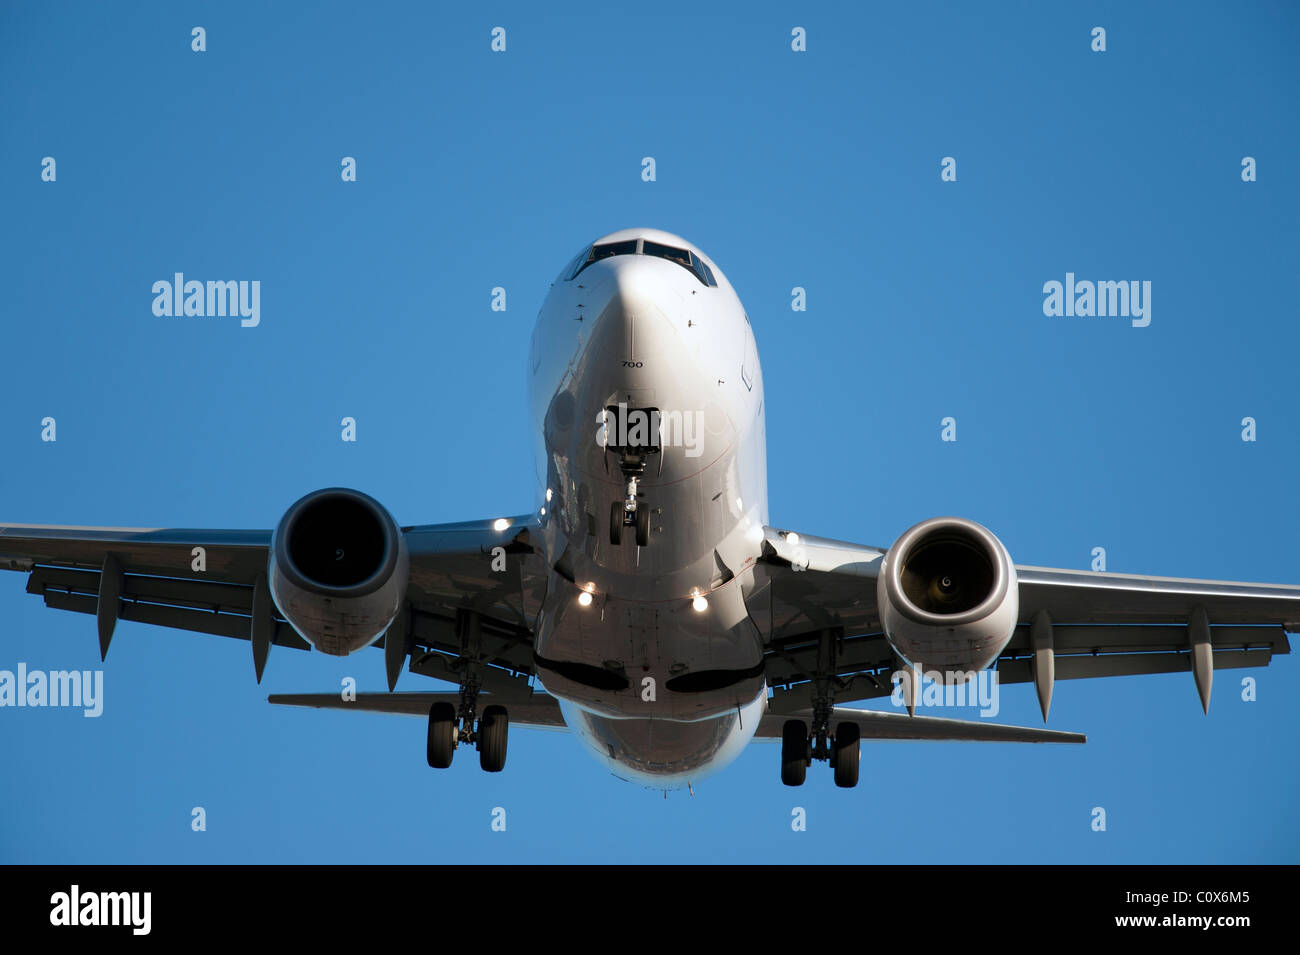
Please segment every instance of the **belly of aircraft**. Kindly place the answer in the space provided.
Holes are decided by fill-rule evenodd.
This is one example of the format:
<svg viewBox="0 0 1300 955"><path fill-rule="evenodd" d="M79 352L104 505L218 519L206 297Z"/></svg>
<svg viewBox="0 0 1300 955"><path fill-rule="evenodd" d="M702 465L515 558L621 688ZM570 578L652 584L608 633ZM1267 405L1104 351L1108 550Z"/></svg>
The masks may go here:
<svg viewBox="0 0 1300 955"><path fill-rule="evenodd" d="M698 613L686 599L632 600L601 592L585 603L580 589L557 575L551 582L535 644L536 673L548 692L560 700L566 722L593 753L617 775L658 788L674 788L700 778L731 761L753 735L767 699L760 635L746 610L738 578L710 593L707 611Z"/></svg>
<svg viewBox="0 0 1300 955"><path fill-rule="evenodd" d="M561 710L566 723L582 743L617 777L657 789L679 788L695 782L725 767L738 756L753 737L766 705L766 685L749 703L703 719L688 721L656 716L613 716L591 711L560 696Z"/></svg>

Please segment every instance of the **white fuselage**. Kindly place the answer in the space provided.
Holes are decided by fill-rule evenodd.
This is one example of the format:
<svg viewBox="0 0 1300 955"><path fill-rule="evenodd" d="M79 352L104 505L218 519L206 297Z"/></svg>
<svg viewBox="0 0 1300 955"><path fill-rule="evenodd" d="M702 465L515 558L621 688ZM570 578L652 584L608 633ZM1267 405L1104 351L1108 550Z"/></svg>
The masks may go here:
<svg viewBox="0 0 1300 955"><path fill-rule="evenodd" d="M534 643L539 678L560 703L567 724L616 775L659 788L682 786L728 764L752 738L766 704L762 640L744 605L767 516L763 387L752 330L737 295L716 266L687 241L657 230L633 229L606 236L594 245L643 240L691 252L717 284L711 286L686 264L651 254L618 254L592 262L570 279L577 262L557 279L539 312L528 368L538 470L545 503L543 550L552 574ZM644 460L633 501L649 508L649 543L638 547L635 525L623 526L620 544L611 543L610 524L621 514L637 459ZM658 451L644 451L658 423ZM602 414L623 405L617 417Z"/></svg>

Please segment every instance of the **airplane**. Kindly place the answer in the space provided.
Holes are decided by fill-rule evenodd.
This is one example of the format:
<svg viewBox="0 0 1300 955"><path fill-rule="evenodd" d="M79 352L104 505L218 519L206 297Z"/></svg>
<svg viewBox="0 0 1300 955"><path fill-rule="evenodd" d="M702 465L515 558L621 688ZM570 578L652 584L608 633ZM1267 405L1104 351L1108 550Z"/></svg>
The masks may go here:
<svg viewBox="0 0 1300 955"><path fill-rule="evenodd" d="M781 782L801 786L813 761L827 763L839 788L857 785L862 739L1083 743L1080 733L914 714L923 673L960 686L993 667L1000 684L1033 683L1046 723L1056 680L1190 671L1206 714L1215 669L1266 666L1300 627L1300 587L1168 578L1016 565L998 537L975 521L947 516L922 520L884 549L814 536L768 523L763 382L754 333L738 295L716 263L693 244L664 230L619 230L582 247L553 281L534 328L527 368L538 494L528 514L462 523L400 526L378 501L357 490L332 486L304 495L271 530L210 530L0 525L0 568L28 573L27 589L53 608L95 615L102 659L120 619L249 641L259 684L272 646L344 656L368 647L383 648L388 692L270 695L274 704L416 715L427 720L426 762L445 770L460 746L474 746L487 773L505 768L509 725L569 729L615 776L659 790L686 787L731 763L752 740L779 742ZM402 670L457 685L449 692L395 692ZM902 692L908 713L848 707Z"/></svg>

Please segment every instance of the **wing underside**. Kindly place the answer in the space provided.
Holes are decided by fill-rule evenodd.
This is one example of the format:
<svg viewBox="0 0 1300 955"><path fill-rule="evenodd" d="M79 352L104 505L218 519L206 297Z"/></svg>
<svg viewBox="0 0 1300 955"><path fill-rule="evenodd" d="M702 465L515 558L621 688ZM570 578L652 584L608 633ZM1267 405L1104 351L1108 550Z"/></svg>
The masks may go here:
<svg viewBox="0 0 1300 955"><path fill-rule="evenodd" d="M1029 742L1034 743L1083 743L1087 740L1083 734L992 723L981 720L963 720L883 712L838 706L830 710L831 725L847 722L858 725L861 739L879 741ZM780 740L784 723L790 719L811 720L812 710L768 713L761 720L755 737L760 740Z"/></svg>
<svg viewBox="0 0 1300 955"><path fill-rule="evenodd" d="M1050 626L1053 679L1062 680L1195 671L1194 618L1203 610L1206 619L1212 670L1267 666L1275 655L1290 653L1288 634L1300 628L1300 587L1141 576L1019 566L1020 623L995 665L1000 684L1041 681L1044 657L1036 650L1032 627L1036 617ZM884 634L876 602L876 579L885 550L766 529L756 614L768 634L767 665L775 712L793 714L812 706L823 634L833 634L830 672L835 682L835 701L846 702L883 698L895 692L894 673L903 665Z"/></svg>
<svg viewBox="0 0 1300 955"><path fill-rule="evenodd" d="M268 702L278 705L406 715L427 718L433 705L441 702L457 707L461 701L458 693L398 692L394 693L357 693L354 699L344 699L340 693L318 694L274 694L268 697ZM482 706L501 704L507 707L511 724L546 729L565 729L558 702L544 692L503 696L488 694L480 695L479 701Z"/></svg>
<svg viewBox="0 0 1300 955"><path fill-rule="evenodd" d="M1053 680L1196 671L1193 617L1205 613L1212 670L1267 666L1275 655L1289 653L1288 631L1300 630L1300 587L1135 576L1019 566L1021 622L995 665L1000 684L1041 682L1042 656L1031 626L1040 615L1050 623ZM28 572L27 589L51 607L96 616L103 649L118 619L245 640L252 634L256 585L266 569L270 530L133 529L2 525L0 529L0 568ZM377 646L403 641L392 657L420 674L455 683L462 678L471 616L484 692L515 703L532 698L533 630L550 571L530 541L534 517L511 518L505 573L493 560L503 536L487 521L403 528L412 562L406 612ZM882 632L874 586L885 550L767 529L748 604L764 638L768 685L773 688L767 725L811 708L818 672L830 674L836 704L891 696L900 661ZM272 607L272 645L302 650L311 648ZM834 638L828 671L821 668L824 635ZM895 723L882 722L862 730L895 733ZM325 707L322 695L294 699Z"/></svg>
<svg viewBox="0 0 1300 955"><path fill-rule="evenodd" d="M0 524L0 568L28 573L27 592L41 596L48 607L91 615L97 618L101 649L105 654L118 619L252 641L256 587L266 572L272 531L74 527ZM468 618L472 615L484 691L519 694L533 672L531 627L545 589L545 568L529 542L532 517L510 519L511 532L504 536L488 521L402 528L411 560L405 613L374 646L388 650L389 641L401 639L400 651L392 657L420 674L458 683ZM300 650L312 649L270 602L271 645ZM505 573L493 562L496 550L506 553Z"/></svg>

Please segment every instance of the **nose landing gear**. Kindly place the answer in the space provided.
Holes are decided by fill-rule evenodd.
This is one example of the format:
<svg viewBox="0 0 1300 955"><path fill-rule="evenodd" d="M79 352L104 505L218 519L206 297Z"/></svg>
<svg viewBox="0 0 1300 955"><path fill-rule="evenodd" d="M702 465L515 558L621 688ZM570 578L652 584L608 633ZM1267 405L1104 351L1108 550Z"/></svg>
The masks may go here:
<svg viewBox="0 0 1300 955"><path fill-rule="evenodd" d="M610 543L616 546L621 544L623 527L628 526L635 527L636 544L640 547L648 546L649 536L650 509L648 504L638 500L638 477L635 473L628 476L625 500L612 502L610 521Z"/></svg>
<svg viewBox="0 0 1300 955"><path fill-rule="evenodd" d="M659 412L657 408L628 408L626 403L605 407L601 433L606 474L610 471L610 454L616 454L619 468L626 482L624 500L611 502L609 531L610 543L615 546L621 545L624 527L634 527L637 546L648 547L650 534L650 507L640 499L639 480L646 471L650 456L658 456L660 473L664 464L659 441Z"/></svg>

